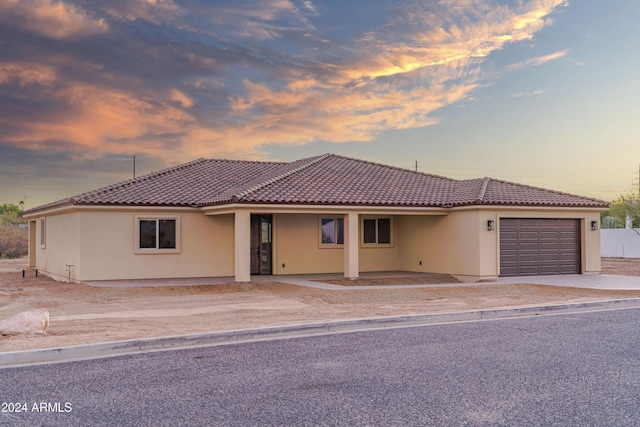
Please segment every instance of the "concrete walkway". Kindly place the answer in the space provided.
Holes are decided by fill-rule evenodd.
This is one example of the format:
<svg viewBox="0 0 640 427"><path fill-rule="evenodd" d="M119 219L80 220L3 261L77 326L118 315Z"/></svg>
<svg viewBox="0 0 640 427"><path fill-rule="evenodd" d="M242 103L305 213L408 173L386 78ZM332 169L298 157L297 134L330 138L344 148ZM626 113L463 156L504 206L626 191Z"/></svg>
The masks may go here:
<svg viewBox="0 0 640 427"><path fill-rule="evenodd" d="M499 278L493 283L506 284L517 284L521 283L572 287L590 289L617 290L640 290L640 277L634 276L629 276L602 274L595 274L593 275L559 275L543 276L513 277Z"/></svg>
<svg viewBox="0 0 640 427"><path fill-rule="evenodd" d="M453 287L466 286L481 286L505 284L533 284L591 289L614 290L640 290L640 277L631 276L609 275L598 274L600 275L564 275L513 277L499 278L493 281L466 283L432 284L399 285L379 286L343 286L325 283L313 280L297 279L277 279L277 281L289 284L329 290L339 290L343 291L352 290L375 289L395 289Z"/></svg>
<svg viewBox="0 0 640 427"><path fill-rule="evenodd" d="M493 281L465 283L425 284L374 286L345 286L327 283L322 280L340 279L344 277L340 274L329 274L325 275L275 276L252 276L252 282L276 282L325 290L350 291L372 289L396 289L431 288L461 286L483 286L501 284L534 284L554 286L561 286L591 289L616 290L640 290L640 277L602 274L588 275L523 276L499 278ZM203 278L190 278L107 281L95 281L87 282L87 285L105 287L121 287L182 286L228 284L235 284L234 277L207 277ZM363 278L399 277L411 276L411 273L396 272L394 273L367 273L362 275Z"/></svg>

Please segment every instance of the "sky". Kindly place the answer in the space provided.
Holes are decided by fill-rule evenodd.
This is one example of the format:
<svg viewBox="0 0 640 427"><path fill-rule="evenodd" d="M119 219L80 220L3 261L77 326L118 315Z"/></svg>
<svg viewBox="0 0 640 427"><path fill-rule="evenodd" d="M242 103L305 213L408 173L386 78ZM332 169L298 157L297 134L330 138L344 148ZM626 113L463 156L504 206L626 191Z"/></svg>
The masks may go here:
<svg viewBox="0 0 640 427"><path fill-rule="evenodd" d="M117 0L0 0L0 203L23 203L30 208L133 177L134 155L137 176L199 158L290 161L328 152L460 179L489 177L609 200L638 185L640 161L640 2L624 0L240 0L229 1Z"/></svg>

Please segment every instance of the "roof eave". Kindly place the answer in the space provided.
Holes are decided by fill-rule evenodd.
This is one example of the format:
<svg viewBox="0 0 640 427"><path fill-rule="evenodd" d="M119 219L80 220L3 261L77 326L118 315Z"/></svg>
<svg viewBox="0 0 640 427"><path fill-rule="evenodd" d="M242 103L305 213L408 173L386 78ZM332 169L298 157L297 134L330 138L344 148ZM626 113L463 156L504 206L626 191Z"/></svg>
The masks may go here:
<svg viewBox="0 0 640 427"><path fill-rule="evenodd" d="M71 207L76 204L76 200L73 198L67 198L55 202L43 205L24 211L22 215L24 219L25 218L36 216L36 214L42 214L43 212L56 211L62 209Z"/></svg>
<svg viewBox="0 0 640 427"><path fill-rule="evenodd" d="M609 208L610 204L606 203L602 205L584 204L573 204L551 203L526 203L490 202L485 201L481 202L458 203L450 205L442 205L446 208L467 207L486 207L490 208L501 207L507 208L511 207L524 208L544 208L567 209L590 209L603 211Z"/></svg>

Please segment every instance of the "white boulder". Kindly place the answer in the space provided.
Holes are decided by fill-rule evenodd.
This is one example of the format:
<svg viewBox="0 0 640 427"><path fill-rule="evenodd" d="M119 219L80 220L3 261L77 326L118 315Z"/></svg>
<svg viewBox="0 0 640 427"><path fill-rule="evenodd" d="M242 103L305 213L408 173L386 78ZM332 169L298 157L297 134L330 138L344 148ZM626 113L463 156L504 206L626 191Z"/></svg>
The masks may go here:
<svg viewBox="0 0 640 427"><path fill-rule="evenodd" d="M0 321L0 335L13 335L33 333L36 334L46 334L45 330L49 324L49 312L45 309L35 309L19 313L9 318Z"/></svg>

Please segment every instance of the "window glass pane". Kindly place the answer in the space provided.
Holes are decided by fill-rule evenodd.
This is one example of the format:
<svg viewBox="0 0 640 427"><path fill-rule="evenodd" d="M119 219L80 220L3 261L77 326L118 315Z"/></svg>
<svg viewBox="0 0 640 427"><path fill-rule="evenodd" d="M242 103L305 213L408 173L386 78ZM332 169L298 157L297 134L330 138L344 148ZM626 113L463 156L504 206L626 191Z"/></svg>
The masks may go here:
<svg viewBox="0 0 640 427"><path fill-rule="evenodd" d="M325 244L332 244L336 243L335 234L335 218L322 218L321 221L322 243Z"/></svg>
<svg viewBox="0 0 640 427"><path fill-rule="evenodd" d="M156 220L139 220L139 234L140 236L139 247L143 249L146 248L156 248Z"/></svg>
<svg viewBox="0 0 640 427"><path fill-rule="evenodd" d="M364 243L376 243L376 219L364 219L363 225L365 230L363 232L364 236Z"/></svg>
<svg viewBox="0 0 640 427"><path fill-rule="evenodd" d="M270 243L272 239L271 234L271 224L270 219L264 218L262 218L261 229L261 242L264 243Z"/></svg>
<svg viewBox="0 0 640 427"><path fill-rule="evenodd" d="M389 218L379 218L378 221L378 244L391 244L391 231L390 222L391 222Z"/></svg>
<svg viewBox="0 0 640 427"><path fill-rule="evenodd" d="M337 239L337 244L344 244L344 219L342 218L336 218L336 225L337 231L336 229Z"/></svg>
<svg viewBox="0 0 640 427"><path fill-rule="evenodd" d="M161 249L176 249L176 221L172 219L170 220L158 220L159 230L159 243L158 247Z"/></svg>

